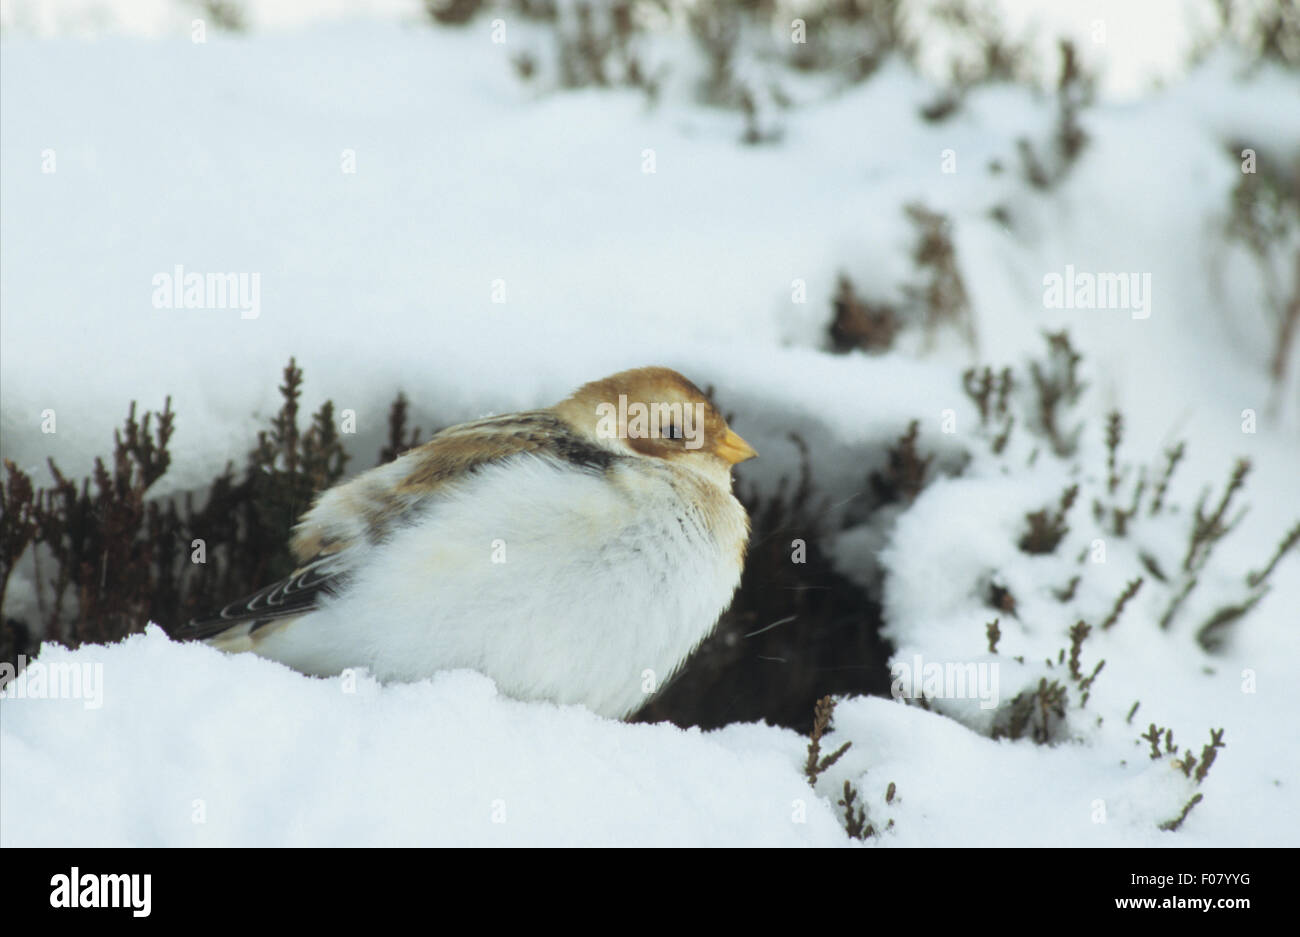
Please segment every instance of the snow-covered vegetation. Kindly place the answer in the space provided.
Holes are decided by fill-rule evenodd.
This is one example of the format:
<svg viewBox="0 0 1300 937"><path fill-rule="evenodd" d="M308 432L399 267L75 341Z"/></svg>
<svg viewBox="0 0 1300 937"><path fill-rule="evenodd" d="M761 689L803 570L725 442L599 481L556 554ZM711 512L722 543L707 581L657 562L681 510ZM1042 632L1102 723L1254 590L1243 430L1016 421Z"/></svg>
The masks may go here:
<svg viewBox="0 0 1300 937"><path fill-rule="evenodd" d="M1285 728L1300 716L1300 550L1300 23L1272 4L1103 4L1087 16L1050 14L1055 4L907 2L383 3L358 15L345 4L76 2L0 5L0 442L5 460L0 568L5 659L33 658L0 701L0 843L7 845L465 844L1296 845L1300 754ZM168 638L169 620L275 569L284 532L311 492L440 427L489 413L549 405L591 378L648 363L675 367L711 392L761 458L738 467L738 488L756 521L746 581L715 635L635 723L501 696L483 675L454 671L417 685L380 685L364 673L325 680ZM296 413L320 415L311 468L285 474L282 372L292 357ZM207 537L211 562L191 564L191 537ZM137 434L112 447L132 400ZM191 303L185 273L206 278Z"/></svg>

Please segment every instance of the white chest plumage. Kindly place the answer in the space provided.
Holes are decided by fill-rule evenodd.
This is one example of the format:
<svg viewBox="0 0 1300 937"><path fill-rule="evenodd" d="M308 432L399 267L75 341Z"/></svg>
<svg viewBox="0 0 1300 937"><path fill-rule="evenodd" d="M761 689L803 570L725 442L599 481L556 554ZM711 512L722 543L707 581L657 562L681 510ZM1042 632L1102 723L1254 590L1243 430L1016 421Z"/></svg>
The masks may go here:
<svg viewBox="0 0 1300 937"><path fill-rule="evenodd" d="M473 668L493 678L503 692L516 697L582 704L600 714L619 718L636 710L710 632L739 582L748 522L740 503L714 481L684 470L630 471L616 464L606 473L583 471L553 459L524 454L467 475L414 512L409 521L360 553L344 588L317 610L260 633L249 649L309 673L330 674L362 666L383 680L418 680L444 669Z"/></svg>

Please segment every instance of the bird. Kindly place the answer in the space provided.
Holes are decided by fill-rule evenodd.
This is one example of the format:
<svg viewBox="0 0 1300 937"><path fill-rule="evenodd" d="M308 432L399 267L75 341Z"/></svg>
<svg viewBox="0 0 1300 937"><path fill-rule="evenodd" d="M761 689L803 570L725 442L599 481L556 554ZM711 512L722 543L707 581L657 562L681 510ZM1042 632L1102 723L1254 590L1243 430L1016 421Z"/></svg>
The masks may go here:
<svg viewBox="0 0 1300 937"><path fill-rule="evenodd" d="M322 491L293 530L290 545L298 566L289 576L181 628L173 636L233 653L249 652L322 678L362 668L382 683L415 682L450 669L474 669L492 678L501 694L518 699L580 705L613 720L630 717L669 680L714 628L740 583L750 528L748 513L732 491L732 467L758 454L730 426L705 393L675 370L658 366L630 369L586 384L551 408L492 416L447 428L386 464Z"/></svg>

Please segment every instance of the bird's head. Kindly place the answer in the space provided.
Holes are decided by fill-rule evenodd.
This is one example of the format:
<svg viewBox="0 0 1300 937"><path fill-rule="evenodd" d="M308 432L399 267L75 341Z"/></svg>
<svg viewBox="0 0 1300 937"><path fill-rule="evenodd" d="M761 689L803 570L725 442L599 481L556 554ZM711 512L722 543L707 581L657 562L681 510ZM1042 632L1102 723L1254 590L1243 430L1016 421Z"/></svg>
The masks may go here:
<svg viewBox="0 0 1300 937"><path fill-rule="evenodd" d="M578 432L605 448L648 457L682 461L686 465L717 468L728 474L731 466L756 456L756 451L727 425L723 417L698 387L675 371L664 367L646 367L621 372L583 386L554 409Z"/></svg>

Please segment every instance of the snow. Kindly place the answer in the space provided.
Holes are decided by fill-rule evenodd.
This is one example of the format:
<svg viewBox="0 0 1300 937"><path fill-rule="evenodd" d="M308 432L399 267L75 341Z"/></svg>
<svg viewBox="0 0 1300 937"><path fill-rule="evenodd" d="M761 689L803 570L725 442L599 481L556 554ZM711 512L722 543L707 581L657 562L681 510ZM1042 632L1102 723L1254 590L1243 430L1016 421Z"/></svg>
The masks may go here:
<svg viewBox="0 0 1300 937"><path fill-rule="evenodd" d="M104 706L86 711L81 700L33 700L4 719L6 767L0 798L2 845L487 845L834 845L844 836L829 807L811 795L797 767L803 740L790 730L704 733L662 725L627 725L597 717L580 707L521 703L499 696L488 678L468 671L449 672L418 684L382 687L370 678L314 680L253 656L224 657L206 648L174 644L155 628L120 645L41 654L47 667L91 656L104 669ZM799 822L794 819L800 801L807 804Z"/></svg>
<svg viewBox="0 0 1300 937"><path fill-rule="evenodd" d="M1195 644L1193 624L1230 599L1300 514L1300 343L1281 394L1270 387L1257 277L1222 241L1223 213L1239 170L1229 147L1243 141L1280 160L1300 153L1297 77L1221 56L1138 97L1151 63L1131 71L1126 92L1082 113L1089 147L1058 188L1044 195L1023 182L1015 140L1045 144L1054 114L1051 99L1014 86L977 89L951 120L927 125L916 114L935 89L894 61L861 86L805 94L780 116L780 143L744 148L738 115L693 104L679 81L656 109L628 90L549 91L519 81L508 57L539 38L521 24L505 47L490 42L486 20L464 29L431 29L396 1L341 25L342 3L305 22L291 3L265 6L249 36L192 43L171 4L67 5L65 18L8 2L0 70L0 391L3 452L40 481L49 456L69 475L86 474L133 400L157 410L168 394L179 417L164 494L198 487L234 458L278 404L275 381L291 354L306 371L305 409L329 397L358 414L353 466L366 466L384 440L387 405L401 388L424 430L484 414L551 404L585 381L630 365L666 364L715 389L761 457L737 473L768 487L797 466L792 427L810 443L818 486L839 506L912 419L922 420L921 447L947 466L972 453L966 472L931 484L910 508L838 533L833 555L845 574L883 585L894 659L997 663L1003 701L1047 675L1077 617L1097 623L1139 568L1138 550L1177 555L1202 484L1221 487L1238 454L1255 463L1242 500L1253 505L1171 630L1157 625L1170 591L1149 581L1113 628L1084 642L1084 666L1107 660L1084 710L1070 710L1068 741L1052 746L992 739L977 700L942 701L934 713L879 698L841 701L827 745L854 746L810 791L801 774L806 738L768 725L736 725L714 732L606 722L582 710L507 700L484 677L459 671L407 686L305 678L268 662L169 643L156 629L115 647L45 648L39 661L103 664L103 707L66 699L0 701L0 845L564 844L847 845L836 800L846 779L861 791L882 845L1295 845L1300 839L1300 754L1281 728L1300 716L1300 693L1286 666L1299 653L1300 559L1284 558L1266 595L1214 657ZM957 255L976 317L978 353L953 344L833 357L821 349L838 273L847 273L864 297L893 300L912 272L904 204L915 199L952 216ZM1082 476L1046 455L1029 467L1029 437L1016 435L1004 460L990 456L958 377L973 362L1018 365L1063 326L1084 353ZM1188 439L1188 456L1169 493L1181 512L1141 523L1129 539L1107 537L1107 563L1089 565L1070 604L1054 599L1095 537L1090 501L1104 485L1103 414L1118 405L1126 416L1125 459L1154 466L1172 441ZM154 308L152 278L177 266L260 275L261 312ZM1150 273L1153 311L1044 309L1043 275L1075 269ZM1025 518L1077 480L1084 488L1058 553L1029 557L1015 548ZM1227 744L1200 788L1136 738L1154 720L1196 752L1222 726ZM982 588L994 577L1018 596L1018 622L1003 616L999 654L988 653ZM87 7L111 9L114 39L32 39L83 32ZM10 580L7 614L34 601L29 572ZM1195 791L1206 795L1177 834L1157 831ZM1140 30L1118 10L1105 13L1113 37ZM956 151L958 172L940 172L943 150ZM1258 412L1258 433L1242 432L1244 409ZM41 433L44 410L57 413L57 434ZM793 280L806 282L807 303L791 302ZM957 434L941 433L944 411L955 413ZM1005 204L1008 228L988 215Z"/></svg>
<svg viewBox="0 0 1300 937"><path fill-rule="evenodd" d="M1042 832L1031 822L1006 834L1012 843L1143 844L1143 830L1096 832L1089 812L1094 799L1104 800L1111 812L1106 823L1137 824L1137 817L1155 815L1171 820L1197 789L1205 795L1178 835L1182 845L1293 845L1300 830L1300 812L1292 786L1300 773L1300 756L1275 721L1300 711L1300 699L1288 664L1300 650L1294 610L1300 606L1300 579L1293 560L1254 613L1237 627L1225 652L1208 657L1195 642L1194 627L1218 607L1244 597L1240 583L1249 566L1232 568L1246 543L1230 554L1227 540L1222 547L1228 569L1204 582L1166 632L1157 624L1172 594L1147 573L1144 586L1111 629L1088 636L1081 650L1083 672L1106 660L1085 708L1068 710L1072 741L1043 753L1040 768L1055 790L1024 813L1015 797L995 813L1007 822L1029 821L1035 810L1068 812L1069 816ZM1186 516L1169 525L1142 523L1132 542L1093 531L1076 505L1071 531L1055 555L1027 557L1014 547L1026 512L1057 500L1062 485L1023 477L985 479L972 476L934 483L900 519L882 558L890 573L886 586L886 634L896 646L895 663L921 655L926 662L974 662L995 667L1002 701L1037 686L1041 677L1069 682L1056 655L1070 648L1068 629L1081 617L1096 627L1104 620L1128 579L1144 574L1135 556L1140 545L1155 551L1167 569L1185 547ZM1153 762L1139 736L1153 722L1173 729L1174 743L1199 755L1211 729L1224 728L1226 744L1201 787L1176 783L1167 758ZM976 698L936 701L936 709L986 734L993 721ZM883 732L884 711L855 733L847 714L882 701L844 703L836 712L837 738L871 739ZM1015 617L988 610L977 587L994 576L1018 598ZM1073 560L1096 537L1105 539L1106 562L1080 565ZM1066 605L1051 595L1077 573L1082 576L1074 600ZM998 617L1002 634L996 655L989 654L984 625ZM1034 774L1013 768L1009 752L997 759L1001 769L1021 780ZM1000 744L962 732L963 747ZM978 781L963 775L960 788L967 793ZM969 827L969 819L953 816L954 829ZM945 729L954 722L924 714ZM925 764L934 757L908 752ZM912 757L897 756L913 770Z"/></svg>

